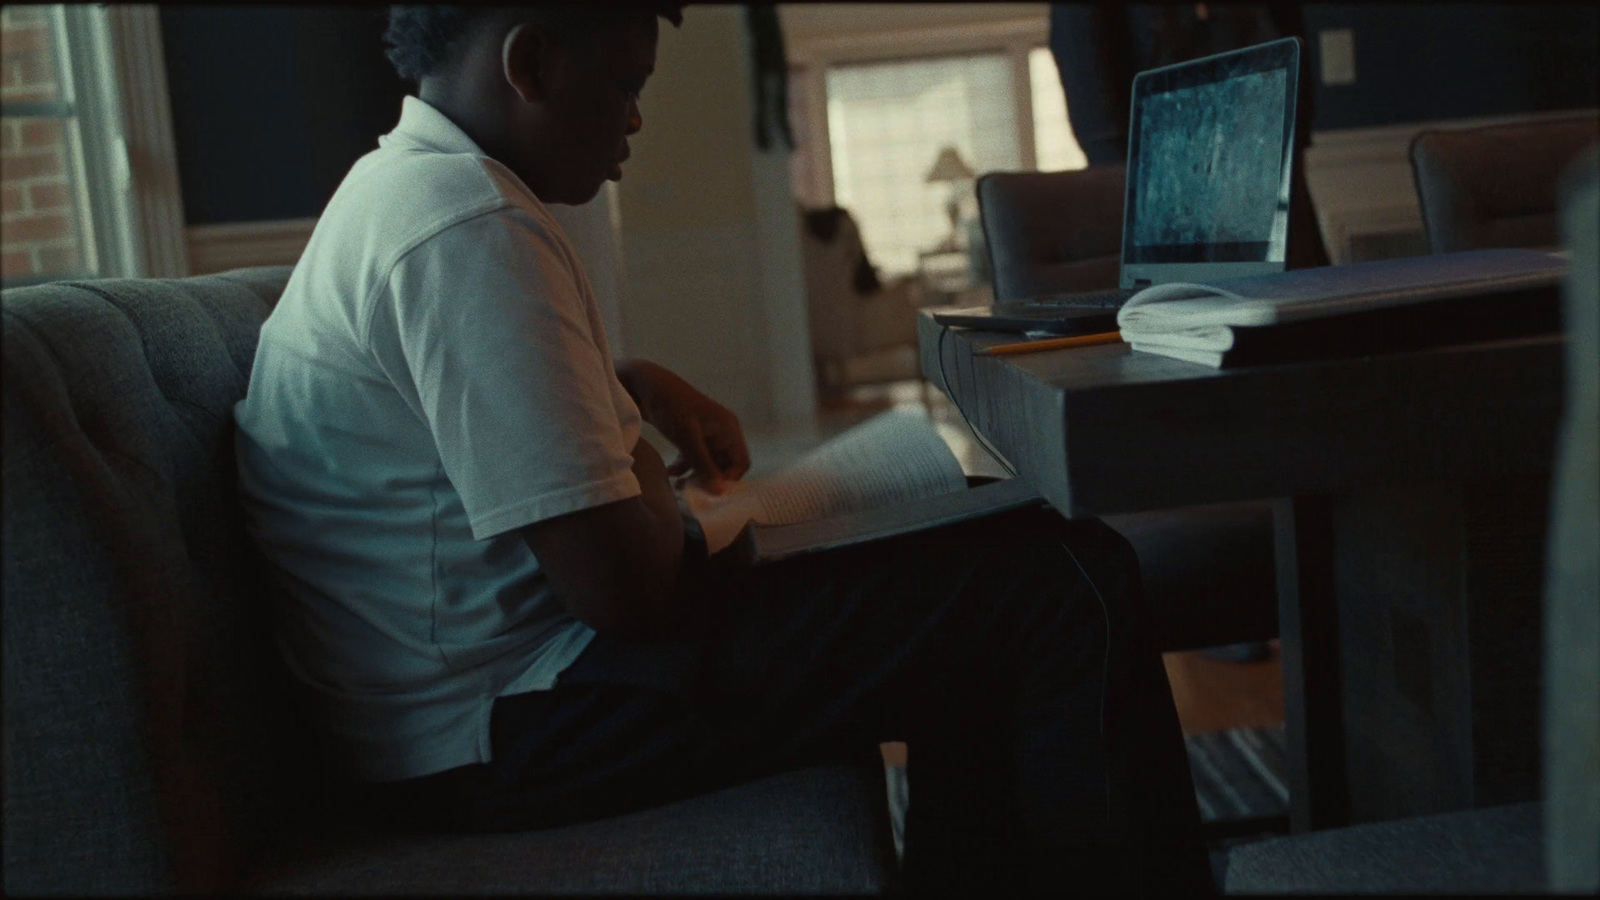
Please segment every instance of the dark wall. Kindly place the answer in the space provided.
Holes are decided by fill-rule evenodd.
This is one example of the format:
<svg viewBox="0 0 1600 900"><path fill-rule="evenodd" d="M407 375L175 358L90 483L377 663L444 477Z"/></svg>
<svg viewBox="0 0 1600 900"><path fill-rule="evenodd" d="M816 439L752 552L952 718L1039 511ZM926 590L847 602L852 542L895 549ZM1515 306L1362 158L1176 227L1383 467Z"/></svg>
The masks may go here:
<svg viewBox="0 0 1600 900"><path fill-rule="evenodd" d="M405 87L383 57L383 7L235 7L165 6L160 12L184 207L188 224L211 224L318 216L349 167L396 124Z"/></svg>
<svg viewBox="0 0 1600 900"><path fill-rule="evenodd" d="M1363 127L1412 122L1600 106L1600 8L1593 4L1504 4L1420 4L1408 3L1306 4L1306 49L1312 54L1318 130ZM1319 31L1346 27L1353 31L1356 83L1349 85L1322 86Z"/></svg>
<svg viewBox="0 0 1600 900"><path fill-rule="evenodd" d="M239 7L165 6L161 16L185 211L191 225L317 216L350 166L395 124L405 88L382 55L383 7ZM1306 4L1305 20L1313 73L1320 73L1318 31L1335 28L1353 29L1357 82L1348 86L1325 86L1313 78L1318 130L1600 106L1600 10L1593 4L1507 4Z"/></svg>

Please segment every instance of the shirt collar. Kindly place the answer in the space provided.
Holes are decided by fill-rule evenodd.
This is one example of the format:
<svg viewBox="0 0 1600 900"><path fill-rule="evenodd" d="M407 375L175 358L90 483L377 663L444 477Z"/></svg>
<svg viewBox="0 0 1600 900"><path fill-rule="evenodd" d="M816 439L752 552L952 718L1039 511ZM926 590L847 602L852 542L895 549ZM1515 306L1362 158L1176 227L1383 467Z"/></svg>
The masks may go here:
<svg viewBox="0 0 1600 900"><path fill-rule="evenodd" d="M486 156L473 140L444 114L419 98L408 95L403 98L402 112L399 122L391 132L378 138L380 147L401 150L426 150L444 153L456 153Z"/></svg>

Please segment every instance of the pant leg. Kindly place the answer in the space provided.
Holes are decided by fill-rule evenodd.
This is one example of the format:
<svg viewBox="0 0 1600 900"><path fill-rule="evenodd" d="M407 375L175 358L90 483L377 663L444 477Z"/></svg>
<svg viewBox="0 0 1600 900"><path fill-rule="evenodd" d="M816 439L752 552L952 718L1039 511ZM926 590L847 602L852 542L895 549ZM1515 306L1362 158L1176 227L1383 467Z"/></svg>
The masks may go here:
<svg viewBox="0 0 1600 900"><path fill-rule="evenodd" d="M1159 659L1139 638L1140 599L1135 558L1126 543L1098 521L1068 522L1048 511L1021 511L937 530L751 569L722 568L712 573L712 632L690 645L630 645L601 636L551 691L497 701L493 764L445 774L456 818L495 828L529 827L620 812L783 769L858 755L883 740L908 741L911 771L905 878L912 889L997 883L1005 875L1036 875L1055 885L1081 884L1087 876L1191 884L1208 879L1181 739Z"/></svg>

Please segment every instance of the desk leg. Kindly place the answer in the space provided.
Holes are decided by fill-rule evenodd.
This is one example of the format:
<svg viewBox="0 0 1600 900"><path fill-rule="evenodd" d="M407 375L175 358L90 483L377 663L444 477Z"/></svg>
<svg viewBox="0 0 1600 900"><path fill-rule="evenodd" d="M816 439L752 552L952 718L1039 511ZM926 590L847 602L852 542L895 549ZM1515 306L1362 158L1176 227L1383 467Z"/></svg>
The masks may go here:
<svg viewBox="0 0 1600 900"><path fill-rule="evenodd" d="M1338 605L1335 594L1333 530L1330 503L1325 497L1275 500L1274 509L1285 722L1289 781L1291 830L1296 833L1340 826L1348 822L1339 661Z"/></svg>

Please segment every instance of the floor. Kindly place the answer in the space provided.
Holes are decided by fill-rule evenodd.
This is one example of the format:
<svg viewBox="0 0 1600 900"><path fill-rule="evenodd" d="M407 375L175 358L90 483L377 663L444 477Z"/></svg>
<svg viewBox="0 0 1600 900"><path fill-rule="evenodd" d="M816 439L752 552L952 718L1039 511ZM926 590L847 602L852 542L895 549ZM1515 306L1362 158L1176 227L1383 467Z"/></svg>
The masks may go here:
<svg viewBox="0 0 1600 900"><path fill-rule="evenodd" d="M758 478L782 469L816 446L866 419L893 408L926 410L968 474L997 476L1007 474L1003 464L986 450L945 394L917 380L853 388L843 396L823 403L814 423L785 429L749 430L746 435L752 456L752 469L747 477ZM1182 728L1187 735L1281 723L1284 717L1278 648L1274 641L1272 657L1260 662L1242 663L1211 659L1199 652L1169 653L1164 658ZM884 745L886 763L904 765L904 744Z"/></svg>
<svg viewBox="0 0 1600 900"><path fill-rule="evenodd" d="M1201 734L1236 728L1247 728L1281 724L1284 720L1280 652L1277 641L1271 641L1272 656L1264 661L1244 663L1209 659L1198 651L1166 654L1164 658L1181 726L1185 734Z"/></svg>

